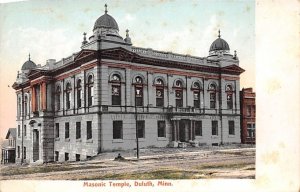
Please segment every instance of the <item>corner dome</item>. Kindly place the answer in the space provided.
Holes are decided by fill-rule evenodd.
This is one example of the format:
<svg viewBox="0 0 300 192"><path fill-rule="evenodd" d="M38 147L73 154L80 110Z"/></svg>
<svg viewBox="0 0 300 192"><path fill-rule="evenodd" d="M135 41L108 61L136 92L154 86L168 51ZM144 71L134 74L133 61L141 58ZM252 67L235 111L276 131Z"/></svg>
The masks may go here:
<svg viewBox="0 0 300 192"><path fill-rule="evenodd" d="M219 34L217 39L212 43L210 47L209 52L214 51L218 51L222 50L225 51L229 51L230 49L228 44L225 40L221 38L220 34L220 30L219 29Z"/></svg>
<svg viewBox="0 0 300 192"><path fill-rule="evenodd" d="M21 70L30 70L36 68L36 64L32 61L30 59L30 54L29 57L28 61L25 62L22 66Z"/></svg>
<svg viewBox="0 0 300 192"><path fill-rule="evenodd" d="M107 5L105 5L105 14L99 17L96 21L94 25L93 31L94 30L98 28L105 28L114 29L118 31L119 31L119 29L118 25L116 21L113 17L108 14L107 13Z"/></svg>

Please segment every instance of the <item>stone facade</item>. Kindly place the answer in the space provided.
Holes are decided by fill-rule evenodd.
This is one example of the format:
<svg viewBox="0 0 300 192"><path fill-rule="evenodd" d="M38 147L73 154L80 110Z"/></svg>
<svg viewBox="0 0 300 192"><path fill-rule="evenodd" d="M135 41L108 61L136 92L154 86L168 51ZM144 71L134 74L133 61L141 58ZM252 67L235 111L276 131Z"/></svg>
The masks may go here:
<svg viewBox="0 0 300 192"><path fill-rule="evenodd" d="M47 60L46 65L40 67L35 65L29 58L13 86L17 93L18 111L17 121L18 133L16 145L20 147L19 156L15 157L17 162L39 163L55 161L74 161L83 160L106 151L135 149L137 136L140 147L162 147L171 146L176 147L182 143L189 143L195 146L240 143L240 115L239 76L244 70L239 67L239 61L235 53L231 56L227 42L226 47L222 47L225 41L219 37L212 45L208 57L197 57L147 49L137 47L133 47L128 32L124 40L118 33L118 28L113 18L105 12L97 21L94 27L94 33L87 42L85 35L80 51L57 62L53 59ZM26 150L26 160L24 156L24 146Z"/></svg>

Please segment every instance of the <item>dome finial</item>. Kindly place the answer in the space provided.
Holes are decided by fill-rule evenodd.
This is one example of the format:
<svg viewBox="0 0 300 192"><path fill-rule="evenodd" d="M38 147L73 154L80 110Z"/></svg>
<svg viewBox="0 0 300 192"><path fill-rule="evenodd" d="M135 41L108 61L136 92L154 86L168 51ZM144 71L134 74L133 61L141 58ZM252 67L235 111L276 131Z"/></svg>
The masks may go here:
<svg viewBox="0 0 300 192"><path fill-rule="evenodd" d="M105 4L105 13L106 15L108 11L107 10L107 4Z"/></svg>
<svg viewBox="0 0 300 192"><path fill-rule="evenodd" d="M28 59L30 62L30 52L29 55L29 59Z"/></svg>
<svg viewBox="0 0 300 192"><path fill-rule="evenodd" d="M87 43L86 36L87 33L85 31L83 34L83 37L84 35L82 45L86 44Z"/></svg>
<svg viewBox="0 0 300 192"><path fill-rule="evenodd" d="M126 43L131 44L132 44L131 39L129 36L129 31L130 30L126 29L126 38L124 39Z"/></svg>
<svg viewBox="0 0 300 192"><path fill-rule="evenodd" d="M218 31L218 37L220 38L221 37L220 32L220 28Z"/></svg>
<svg viewBox="0 0 300 192"><path fill-rule="evenodd" d="M237 59L237 52L238 51L234 50L234 54L233 58L236 59Z"/></svg>

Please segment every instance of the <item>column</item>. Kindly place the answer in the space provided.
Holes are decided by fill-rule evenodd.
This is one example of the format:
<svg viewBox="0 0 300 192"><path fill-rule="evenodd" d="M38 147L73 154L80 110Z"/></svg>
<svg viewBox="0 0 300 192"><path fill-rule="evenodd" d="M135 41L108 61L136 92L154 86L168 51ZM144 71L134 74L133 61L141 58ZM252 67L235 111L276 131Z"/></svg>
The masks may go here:
<svg viewBox="0 0 300 192"><path fill-rule="evenodd" d="M47 108L46 103L46 94L47 96L46 87L46 82L43 82L41 85L41 107L44 112Z"/></svg>
<svg viewBox="0 0 300 192"><path fill-rule="evenodd" d="M173 125L172 129L173 127L172 136L172 140L175 141L176 141L177 136L176 133L176 126L177 128L176 122L174 119L172 122Z"/></svg>
<svg viewBox="0 0 300 192"><path fill-rule="evenodd" d="M192 121L192 140L195 140L195 121Z"/></svg>
<svg viewBox="0 0 300 192"><path fill-rule="evenodd" d="M176 123L177 127L176 125L176 134L177 138L176 136L176 141L179 141L179 120L177 120Z"/></svg>
<svg viewBox="0 0 300 192"><path fill-rule="evenodd" d="M189 140L193 140L193 125L192 127L193 123L193 120L190 120L190 124L189 129L190 131Z"/></svg>
<svg viewBox="0 0 300 192"><path fill-rule="evenodd" d="M32 111L32 112L36 112L37 111L36 106L36 93L35 88L33 85L31 88L32 95L31 99Z"/></svg>

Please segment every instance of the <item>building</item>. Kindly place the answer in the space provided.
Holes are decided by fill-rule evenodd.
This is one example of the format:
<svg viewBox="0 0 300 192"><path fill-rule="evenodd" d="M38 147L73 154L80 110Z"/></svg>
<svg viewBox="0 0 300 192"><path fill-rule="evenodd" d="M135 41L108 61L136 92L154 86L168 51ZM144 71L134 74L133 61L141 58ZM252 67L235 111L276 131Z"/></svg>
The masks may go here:
<svg viewBox="0 0 300 192"><path fill-rule="evenodd" d="M256 125L255 124L256 111L255 98L255 93L252 88L243 88L240 92L241 113L241 142L244 144L255 144L255 129Z"/></svg>
<svg viewBox="0 0 300 192"><path fill-rule="evenodd" d="M9 128L6 136L1 148L2 148L1 162L2 164L11 163L15 163L15 157L16 149L15 151L16 145L16 128Z"/></svg>
<svg viewBox="0 0 300 192"><path fill-rule="evenodd" d="M239 76L244 70L239 67L239 61L236 52L232 56L227 42L221 38L220 31L217 39L212 43L207 57L199 57L160 51L133 46L127 29L125 39L119 35L118 24L114 18L109 15L106 6L105 13L96 20L93 30L93 35L87 39L85 32L80 51L58 61L49 58L44 66L34 64L30 57L24 64L13 87L16 91L18 106L17 124L18 130L17 144L18 148L16 162L22 162L39 163L53 161L74 161L82 160L106 151L132 149L136 148L136 136L140 147L157 146L155 147L178 146L179 142L191 143L195 145L216 145L232 143L240 143L240 106L239 95L240 83Z"/></svg>

